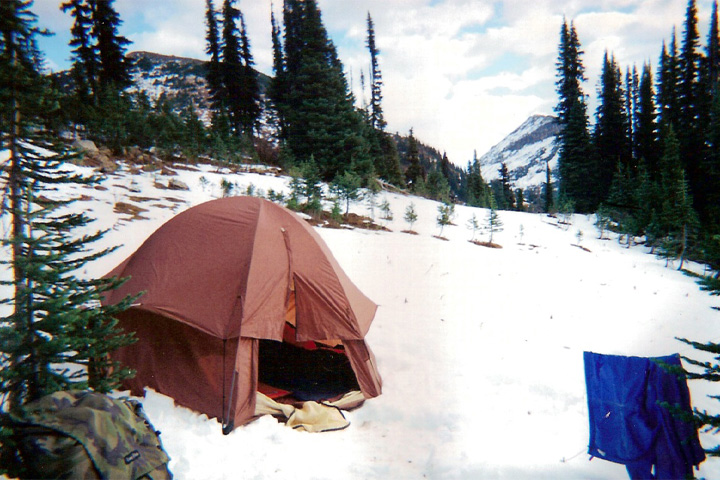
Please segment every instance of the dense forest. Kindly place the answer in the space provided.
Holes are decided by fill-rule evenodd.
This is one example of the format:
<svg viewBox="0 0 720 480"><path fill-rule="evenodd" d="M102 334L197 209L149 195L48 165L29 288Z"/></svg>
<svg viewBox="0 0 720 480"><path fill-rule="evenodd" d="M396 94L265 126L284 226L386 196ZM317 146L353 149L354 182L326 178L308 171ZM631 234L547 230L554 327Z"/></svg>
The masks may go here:
<svg viewBox="0 0 720 480"><path fill-rule="evenodd" d="M586 97L582 85L586 81L579 35L573 23L564 21L561 28L557 64L557 113L562 129L558 139L560 143L558 205L578 212L598 214L598 221L627 235L628 242L640 237L657 253L668 258L680 258L680 269L685 258L706 261L716 272L720 266L720 163L718 156L720 145L720 45L717 3L714 3L705 44L700 41L696 1L689 0L679 45L674 28L669 40L662 45L655 76L650 65L620 67L611 51L605 54L598 90L598 103L594 124L590 124Z"/></svg>

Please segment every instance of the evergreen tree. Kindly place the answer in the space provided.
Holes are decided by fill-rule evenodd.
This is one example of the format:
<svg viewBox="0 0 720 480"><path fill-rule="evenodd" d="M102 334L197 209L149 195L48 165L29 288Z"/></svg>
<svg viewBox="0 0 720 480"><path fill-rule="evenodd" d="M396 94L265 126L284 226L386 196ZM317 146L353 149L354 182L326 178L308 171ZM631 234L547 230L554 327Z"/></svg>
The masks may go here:
<svg viewBox="0 0 720 480"><path fill-rule="evenodd" d="M650 64L644 64L639 86L636 126L636 155L639 162L644 161L648 172L652 177L656 175L658 171L658 164L659 158L657 140L658 136L657 127L652 72Z"/></svg>
<svg viewBox="0 0 720 480"><path fill-rule="evenodd" d="M240 94L240 120L244 132L252 138L257 127L261 112L260 103L260 91L257 73L254 68L255 63L251 51L250 44L244 19L241 11L240 14L240 49L242 64L240 71L240 83L241 87Z"/></svg>
<svg viewBox="0 0 720 480"><path fill-rule="evenodd" d="M69 0L61 5L62 12L69 12L74 19L71 29L71 40L69 44L72 49L72 57L73 61L72 74L78 99L80 105L91 105L92 94L97 93L97 72L99 68L97 56L91 35L92 21L92 7L84 0Z"/></svg>
<svg viewBox="0 0 720 480"><path fill-rule="evenodd" d="M221 59L221 75L223 87L222 92L222 103L225 107L226 111L233 133L238 136L243 133L243 114L242 110L243 80L240 39L238 24L241 17L241 11L235 7L235 0L224 0L222 11L223 18Z"/></svg>
<svg viewBox="0 0 720 480"><path fill-rule="evenodd" d="M675 129L680 123L680 108L679 93L680 71L680 62L678 57L675 30L673 29L670 45L667 49L664 42L659 63L658 77L657 98L657 106L661 133L665 135L671 124Z"/></svg>
<svg viewBox="0 0 720 480"><path fill-rule="evenodd" d="M339 174L333 181L330 188L332 192L336 195L339 200L344 201L346 206L344 216L348 215L351 202L357 200L360 196L361 179L355 172L347 171L342 174Z"/></svg>
<svg viewBox="0 0 720 480"><path fill-rule="evenodd" d="M98 82L100 88L121 91L132 85L131 71L131 62L125 57L127 46L131 43L126 37L119 35L118 30L122 22L119 15L113 7L114 0L89 0L92 10L92 35L96 40L96 48L99 59Z"/></svg>
<svg viewBox="0 0 720 480"><path fill-rule="evenodd" d="M475 213L473 213L472 217L469 219L466 225L469 230L471 230L472 234L470 241L474 242L475 237L476 233L480 228L480 225Z"/></svg>
<svg viewBox="0 0 720 480"><path fill-rule="evenodd" d="M214 111L221 111L224 97L222 73L220 61L221 57L221 52L217 19L217 12L214 7L213 0L206 0L206 16L205 20L206 28L206 53L210 56L210 60L206 63L206 78Z"/></svg>
<svg viewBox="0 0 720 480"><path fill-rule="evenodd" d="M280 138L286 138L285 131L284 110L286 103L286 99L284 54L282 40L282 35L280 26L277 22L273 9L271 13L272 42L273 48L273 71L274 75L270 82L268 93L269 98L274 108L277 112L278 123L277 128Z"/></svg>
<svg viewBox="0 0 720 480"><path fill-rule="evenodd" d="M327 35L316 0L285 0L283 13L284 19L283 72L280 92L275 93L280 115L284 122L283 138L298 161L306 162L313 154L323 179L328 180L347 170L353 165L362 168L370 161L368 144L365 137L362 116L356 110L334 45Z"/></svg>
<svg viewBox="0 0 720 480"><path fill-rule="evenodd" d="M521 188L517 188L515 191L515 209L518 211L525 211L525 202L523 190Z"/></svg>
<svg viewBox="0 0 720 480"><path fill-rule="evenodd" d="M479 159L477 157L477 152L474 152L473 161L468 163L466 178L466 190L467 202L470 206L486 208L489 204L489 189L482 176Z"/></svg>
<svg viewBox="0 0 720 480"><path fill-rule="evenodd" d="M699 124L704 126L705 145L702 161L699 167L700 175L703 181L695 188L699 189L695 193L700 214L710 236L720 231L720 61L720 34L718 24L718 15L717 2L713 2L713 7L705 54L702 64L700 86L701 99Z"/></svg>
<svg viewBox="0 0 720 480"><path fill-rule="evenodd" d="M90 220L85 213L75 213L67 206L73 201L53 200L49 191L57 191L59 186L72 183L90 183L96 179L83 177L63 168L71 154L44 126L44 117L57 107L56 94L50 90L46 79L39 74L39 59L34 37L38 32L29 1L13 0L0 3L0 82L1 150L9 151L8 168L2 172L8 189L8 202L2 205L11 222L11 234L2 244L10 250L10 258L1 262L11 267L12 279L1 283L13 287L13 295L0 301L11 308L13 312L0 320L0 345L3 367L0 371L0 395L3 399L2 411L21 410L24 404L58 390L91 388L103 392L111 391L129 372L108 359L107 353L131 341L129 337L120 333L112 316L128 307L133 298L113 307L100 307L99 302L106 292L121 284L117 279L90 280L78 278L75 274L88 263L106 254L109 250L89 253L88 245L101 238L104 232L80 235L76 231L85 229Z"/></svg>
<svg viewBox="0 0 720 480"><path fill-rule="evenodd" d="M588 184L588 189L592 189L593 196L591 205L598 205L608 198L616 166L621 163L624 169L630 169L631 147L628 137L629 126L630 122L627 115L624 100L625 93L622 86L622 73L613 56L608 56L606 51L604 59L599 92L599 104L597 108L595 128L593 137L595 149L595 170L589 175L596 180L592 184Z"/></svg>
<svg viewBox="0 0 720 480"><path fill-rule="evenodd" d="M406 208L404 215L404 219L409 225L409 231L413 232L412 231L413 225L417 221L418 217L417 213L415 209L415 205L412 201Z"/></svg>
<svg viewBox="0 0 720 480"><path fill-rule="evenodd" d="M544 207L544 211L547 213L551 213L554 208L554 199L553 184L551 174L551 170L548 162L546 165L546 177L545 181L543 185Z"/></svg>
<svg viewBox="0 0 720 480"><path fill-rule="evenodd" d="M383 113L382 106L382 85L383 85L381 72L379 66L378 57L380 52L376 45L375 38L374 23L368 11L367 20L367 36L366 45L369 51L371 60L370 69L370 122L373 128L380 130L384 130L386 124Z"/></svg>
<svg viewBox="0 0 720 480"><path fill-rule="evenodd" d="M664 152L661 161L661 178L660 191L662 202L659 214L659 231L661 235L660 245L662 255L667 258L679 258L681 268L692 236L697 226L697 216L693 209L686 176L680 157L680 145L672 127L668 132L665 142Z"/></svg>
<svg viewBox="0 0 720 480"><path fill-rule="evenodd" d="M375 131L380 150L380 154L375 164L375 169L377 176L392 184L401 187L405 187L405 183L400 163L399 155L396 144L392 137L387 133L383 131Z"/></svg>
<svg viewBox="0 0 720 480"><path fill-rule="evenodd" d="M508 169L506 163L503 162L499 170L501 188L501 200L498 204L498 208L502 210L511 210L515 209L515 198L513 192Z"/></svg>
<svg viewBox="0 0 720 480"><path fill-rule="evenodd" d="M409 144L406 161L410 164L405 173L406 181L411 191L416 192L423 189L419 187L424 186L426 178L426 173L420 162L420 161L418 144L411 127L408 140Z"/></svg>
<svg viewBox="0 0 720 480"><path fill-rule="evenodd" d="M580 211L591 211L593 207L593 198L587 192L587 186L592 185L595 179L589 174L592 170L590 143L588 128L587 107L580 83L585 80L584 69L581 58L582 53L578 36L573 24L569 26L564 20L561 30L558 60L556 64L558 78L556 85L559 101L555 109L561 129L559 135L559 171L561 195L574 201Z"/></svg>
<svg viewBox="0 0 720 480"><path fill-rule="evenodd" d="M489 209L486 221L486 228L489 233L489 243L492 244L493 240L494 234L503 231L503 223L497 211L497 206L494 195L490 194L490 202Z"/></svg>
<svg viewBox="0 0 720 480"><path fill-rule="evenodd" d="M451 225L455 215L455 208L454 204L448 202L444 202L438 206L438 215L436 219L437 224L440 228L439 235L441 238L444 227L448 225Z"/></svg>
<svg viewBox="0 0 720 480"><path fill-rule="evenodd" d="M679 123L675 131L678 137L683 165L686 172L690 188L694 192L700 192L702 182L700 164L703 152L704 138L699 122L700 118L700 102L699 81L700 63L698 22L696 0L688 0L683 36L682 48L680 54L680 75L679 90L680 112Z"/></svg>
<svg viewBox="0 0 720 480"><path fill-rule="evenodd" d="M425 183L425 190L428 196L431 198L444 201L449 200L450 188L446 178L438 168L434 168L427 176L427 179Z"/></svg>

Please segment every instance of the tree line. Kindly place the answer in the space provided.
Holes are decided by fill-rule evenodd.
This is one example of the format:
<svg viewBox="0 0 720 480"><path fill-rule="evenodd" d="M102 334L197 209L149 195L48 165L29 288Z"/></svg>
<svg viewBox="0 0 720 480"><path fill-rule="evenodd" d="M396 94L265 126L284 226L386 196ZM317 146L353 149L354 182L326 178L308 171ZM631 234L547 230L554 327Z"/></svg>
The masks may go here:
<svg viewBox="0 0 720 480"><path fill-rule="evenodd" d="M577 212L598 214L600 221L607 222L630 239L644 236L646 244L669 259L679 258L681 267L687 257L707 262L716 272L720 269L720 93L720 45L717 5L714 1L705 44L701 46L696 1L690 0L687 5L680 45L674 28L669 41L663 43L655 76L651 64L621 68L611 51L605 53L598 89L598 102L594 125L590 125L586 96L582 85L586 81L582 47L574 23L563 20L558 51L556 90L559 98L555 110L562 128L560 134L558 202L572 205Z"/></svg>

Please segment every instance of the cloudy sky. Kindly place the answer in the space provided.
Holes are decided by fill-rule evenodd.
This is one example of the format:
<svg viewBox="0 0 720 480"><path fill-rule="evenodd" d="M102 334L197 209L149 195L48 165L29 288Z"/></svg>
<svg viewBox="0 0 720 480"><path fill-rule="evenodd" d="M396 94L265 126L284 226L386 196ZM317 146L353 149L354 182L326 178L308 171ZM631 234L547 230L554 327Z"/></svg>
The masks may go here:
<svg viewBox="0 0 720 480"><path fill-rule="evenodd" d="M595 97L598 75L605 49L613 53L622 67L651 63L655 69L663 41L669 39L674 26L680 36L688 0L318 0L326 27L334 42L359 101L362 97L359 72L369 70L369 56L365 46L367 13L373 17L383 79L384 110L389 131L407 133L411 127L420 140L448 153L450 160L464 167L476 151L481 155L522 123L530 114L552 114L556 99L554 87L558 38L563 17L574 21L585 53L584 60L588 75L585 91ZM133 42L128 51L139 50L204 59L204 0L116 0L115 7L124 21L120 33ZM51 69L67 69L70 54L67 45L72 18L58 10L59 0L36 0L34 9L41 25L57 33L41 43ZM238 0L238 5L244 14L257 67L263 73L272 74L270 0ZM698 0L701 38L705 41L712 0ZM276 15L280 16L282 0L275 0ZM589 112L594 115L594 101Z"/></svg>

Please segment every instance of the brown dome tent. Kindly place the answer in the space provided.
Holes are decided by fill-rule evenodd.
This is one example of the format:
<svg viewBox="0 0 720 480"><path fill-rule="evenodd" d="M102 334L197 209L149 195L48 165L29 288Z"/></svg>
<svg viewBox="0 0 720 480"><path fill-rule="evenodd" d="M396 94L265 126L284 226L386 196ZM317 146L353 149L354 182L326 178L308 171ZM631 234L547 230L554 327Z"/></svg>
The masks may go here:
<svg viewBox="0 0 720 480"><path fill-rule="evenodd" d="M153 233L138 250L107 275L131 278L104 301L112 305L129 294L145 292L136 305L118 316L122 328L135 332L138 342L115 352L113 357L138 372L123 385L139 396L146 386L175 399L176 403L222 420L225 433L255 417L256 391L267 389L292 394L302 391L317 399L352 389L360 390L366 399L381 394L381 382L373 356L364 341L377 307L347 277L318 233L295 213L266 200L250 197L234 197L209 201L178 214ZM292 375L311 377L302 386ZM342 376L343 367L351 376Z"/></svg>

